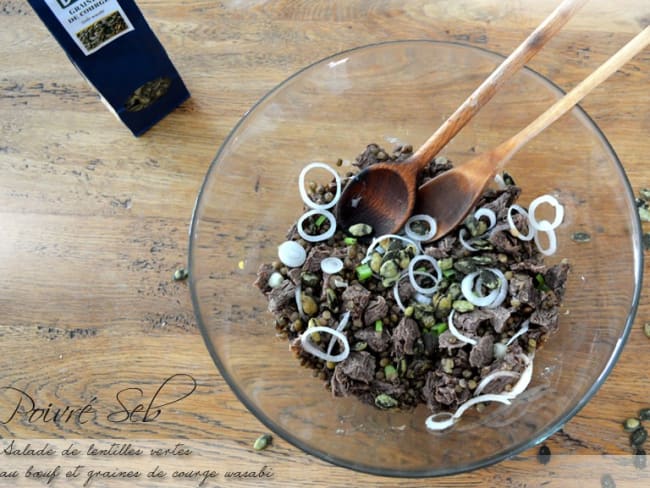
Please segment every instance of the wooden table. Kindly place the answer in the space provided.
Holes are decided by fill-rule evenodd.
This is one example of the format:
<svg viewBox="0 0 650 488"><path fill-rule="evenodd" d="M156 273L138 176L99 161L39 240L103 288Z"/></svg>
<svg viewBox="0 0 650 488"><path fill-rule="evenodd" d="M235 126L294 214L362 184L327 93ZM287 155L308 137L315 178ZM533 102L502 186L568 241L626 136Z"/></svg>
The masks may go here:
<svg viewBox="0 0 650 488"><path fill-rule="evenodd" d="M571 464L537 465L534 450L489 468L449 478L399 481L354 472L317 460L278 438L263 452L252 450L252 443L265 429L237 400L215 368L197 329L186 283L171 280L175 270L186 265L190 214L203 177L221 142L243 113L271 88L302 66L346 48L389 39L422 38L458 41L507 55L558 2L529 0L477 0L431 1L391 0L282 1L248 0L201 1L141 0L139 5L179 70L194 96L140 139L134 138L102 105L24 0L0 0L0 387L4 387L0 402L0 434L6 447L10 439L127 439L136 447L141 439L187 439L187 447L212 451L212 465L222 476L205 487L238 484L223 477L224 471L271 469L273 477L237 481L244 486L525 486L571 486ZM619 421L650 405L649 339L643 333L643 323L649 319L650 303L644 291L633 330L618 363L600 391L578 415L546 442L554 455L629 454L630 448ZM529 65L568 90L650 22L649 0L592 0ZM644 51L581 104L604 132L623 162L634 190L650 186L650 49ZM170 406L153 422L108 422L105 415L89 415L67 421L18 414L10 420L13 387L28 393L37 408L92 405L96 412L120 411L116 398L121 391L125 404L141 396L145 406L165 379L175 375L175 381L195 379L197 391ZM214 440L200 447L195 439Z"/></svg>

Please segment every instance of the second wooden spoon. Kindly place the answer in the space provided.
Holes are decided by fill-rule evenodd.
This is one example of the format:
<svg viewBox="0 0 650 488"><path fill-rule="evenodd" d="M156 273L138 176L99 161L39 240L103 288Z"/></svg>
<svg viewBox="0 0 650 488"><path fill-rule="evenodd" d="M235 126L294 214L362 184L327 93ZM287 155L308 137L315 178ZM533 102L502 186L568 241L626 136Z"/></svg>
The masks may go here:
<svg viewBox="0 0 650 488"><path fill-rule="evenodd" d="M459 224L473 207L487 185L516 152L537 135L567 112L593 89L603 82L650 43L650 26L648 26L577 86L521 131L492 150L439 175L419 188L415 214L428 214L436 219L437 232L432 240L442 237Z"/></svg>

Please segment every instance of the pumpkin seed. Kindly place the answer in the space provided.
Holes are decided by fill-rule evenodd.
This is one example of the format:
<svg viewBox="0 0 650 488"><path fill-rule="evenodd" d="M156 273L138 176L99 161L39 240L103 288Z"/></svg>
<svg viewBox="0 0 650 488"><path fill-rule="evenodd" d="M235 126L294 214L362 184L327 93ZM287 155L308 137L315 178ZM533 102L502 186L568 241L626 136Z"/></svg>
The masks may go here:
<svg viewBox="0 0 650 488"><path fill-rule="evenodd" d="M623 426L625 431L632 432L641 427L641 423L640 423L639 419L635 418L631 417L633 418L629 418L624 421Z"/></svg>
<svg viewBox="0 0 650 488"><path fill-rule="evenodd" d="M643 445L647 438L647 432L645 428L641 427L631 433L630 438L630 442L633 447L639 447Z"/></svg>
<svg viewBox="0 0 650 488"><path fill-rule="evenodd" d="M578 231L579 232L575 232L571 235L571 239L576 242L590 242L591 240L591 235L586 232Z"/></svg>
<svg viewBox="0 0 650 488"><path fill-rule="evenodd" d="M550 462L551 452L547 445L543 445L538 449L537 459L539 463L545 465L549 463Z"/></svg>
<svg viewBox="0 0 650 488"><path fill-rule="evenodd" d="M264 434L259 437L255 441L253 446L255 450L259 451L264 449L272 443L272 436L269 434Z"/></svg>
<svg viewBox="0 0 650 488"><path fill-rule="evenodd" d="M639 411L639 419L643 421L650 420L650 408L644 408Z"/></svg>
<svg viewBox="0 0 650 488"><path fill-rule="evenodd" d="M183 268L179 268L174 272L173 279L175 281L179 281L187 279L189 275L187 269Z"/></svg>
<svg viewBox="0 0 650 488"><path fill-rule="evenodd" d="M383 260L382 256L378 253L377 252L373 252L372 257L371 255L370 267L374 273L379 273Z"/></svg>
<svg viewBox="0 0 650 488"><path fill-rule="evenodd" d="M396 400L387 394L383 393L375 397L375 405L380 408L385 409L395 408L398 404L397 400Z"/></svg>
<svg viewBox="0 0 650 488"><path fill-rule="evenodd" d="M633 462L635 467L638 469L645 469L647 466L647 458L645 450L641 448L636 448L634 452L634 458Z"/></svg>
<svg viewBox="0 0 650 488"><path fill-rule="evenodd" d="M302 274L301 279L303 285L307 287L317 287L321 282L321 280L317 274L306 272Z"/></svg>
<svg viewBox="0 0 650 488"><path fill-rule="evenodd" d="M452 304L452 308L458 312L462 313L467 312L473 311L474 310L474 306L471 302L464 300L455 300Z"/></svg>
<svg viewBox="0 0 650 488"><path fill-rule="evenodd" d="M644 322L644 333L646 337L650 339L650 322L646 322L645 324Z"/></svg>
<svg viewBox="0 0 650 488"><path fill-rule="evenodd" d="M650 188L642 188L639 192L639 194L640 198L646 201L650 201Z"/></svg>
<svg viewBox="0 0 650 488"><path fill-rule="evenodd" d="M616 484L611 475L607 474L604 474L601 478L601 488L616 488Z"/></svg>
<svg viewBox="0 0 650 488"><path fill-rule="evenodd" d="M302 293L301 300L302 307L305 314L309 316L315 315L318 311L318 305L316 301L312 296Z"/></svg>
<svg viewBox="0 0 650 488"><path fill-rule="evenodd" d="M372 234L373 230L372 226L362 223L357 223L349 227L348 232L351 235L355 237L361 237L366 236Z"/></svg>
<svg viewBox="0 0 650 488"><path fill-rule="evenodd" d="M650 222L650 209L649 209L644 206L643 207L639 207L638 211L639 215L641 221L648 222Z"/></svg>
<svg viewBox="0 0 650 488"><path fill-rule="evenodd" d="M398 277L400 271L398 266L395 261L387 261L382 264L379 273L384 279L389 279Z"/></svg>

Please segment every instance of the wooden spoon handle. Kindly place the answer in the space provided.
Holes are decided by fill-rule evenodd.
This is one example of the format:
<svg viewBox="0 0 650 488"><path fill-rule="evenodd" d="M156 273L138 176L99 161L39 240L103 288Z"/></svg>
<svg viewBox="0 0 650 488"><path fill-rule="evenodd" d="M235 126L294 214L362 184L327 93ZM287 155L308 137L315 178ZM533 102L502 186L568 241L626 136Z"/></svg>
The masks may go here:
<svg viewBox="0 0 650 488"><path fill-rule="evenodd" d="M566 23L573 15L587 0L564 0L501 64L456 110L414 154L410 159L418 162L417 172L421 171L431 160L473 117L493 96L504 83L539 51Z"/></svg>
<svg viewBox="0 0 650 488"><path fill-rule="evenodd" d="M533 138L571 109L585 96L608 78L647 46L650 42L650 26L648 26L611 57L591 74L526 127L509 139L498 146L495 152L499 152L498 163L495 168L496 172L523 146Z"/></svg>

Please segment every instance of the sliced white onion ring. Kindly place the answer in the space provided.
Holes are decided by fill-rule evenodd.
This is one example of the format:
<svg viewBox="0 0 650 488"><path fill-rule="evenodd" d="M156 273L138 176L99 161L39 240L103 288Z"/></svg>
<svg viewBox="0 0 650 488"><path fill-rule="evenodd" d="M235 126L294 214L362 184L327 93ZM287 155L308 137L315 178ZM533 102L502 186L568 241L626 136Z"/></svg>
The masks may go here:
<svg viewBox="0 0 650 488"><path fill-rule="evenodd" d="M404 231L409 238L415 241L427 241L433 239L437 232L437 224L435 219L431 216L427 214L417 214L410 217L405 224ZM429 231L425 234L420 234L414 231L411 227L413 223L423 221L427 223L429 227Z"/></svg>
<svg viewBox="0 0 650 488"><path fill-rule="evenodd" d="M320 266L322 271L327 274L335 274L342 270L344 266L344 264L342 260L338 258L334 257L327 257L321 261Z"/></svg>
<svg viewBox="0 0 650 488"><path fill-rule="evenodd" d="M528 212L522 207L516 204L513 204L508 208L507 219L510 228L510 232L516 237L523 241L530 241L534 236L535 231L534 226L530 225L530 221ZM527 235L522 234L516 227L512 215L513 210L525 217L525 219L529 222Z"/></svg>
<svg viewBox="0 0 650 488"><path fill-rule="evenodd" d="M337 327L336 326L336 331L341 332L344 330L348 323L350 315L350 311L346 311L342 316L340 321ZM332 336L328 345L327 354L331 354L334 345L336 340L336 336Z"/></svg>
<svg viewBox="0 0 650 488"><path fill-rule="evenodd" d="M461 283L461 290L463 295L466 299L468 301L474 305L480 307L486 307L493 304L499 293L499 288L492 290L487 296L478 296L474 291L474 282L481 272L482 271L475 271L465 276Z"/></svg>
<svg viewBox="0 0 650 488"><path fill-rule="evenodd" d="M459 340L462 342L468 343L472 345L477 345L477 341L460 333L453 323L453 317L456 311L452 309L452 310L448 317L448 328L451 334L455 336Z"/></svg>
<svg viewBox="0 0 650 488"><path fill-rule="evenodd" d="M282 263L289 267L297 267L302 266L306 259L306 251L298 242L289 240L284 242L278 246L278 257Z"/></svg>
<svg viewBox="0 0 650 488"><path fill-rule="evenodd" d="M556 252L557 248L557 236L553 227L548 227L550 223L546 220L542 220L536 224L536 228L534 237L534 241L539 251L544 255L548 256L552 255ZM539 237L540 231L546 234L548 238L548 247L543 247Z"/></svg>
<svg viewBox="0 0 650 488"><path fill-rule="evenodd" d="M306 318L302 304L302 286L300 282L295 288L295 299L298 312L300 316L304 319Z"/></svg>
<svg viewBox="0 0 650 488"><path fill-rule="evenodd" d="M534 199L529 206L528 212L530 221L535 227L540 228L539 224L541 223L536 217L535 213L537 208L540 204L547 203L555 208L555 215L554 219L550 224L550 229L555 229L562 223L564 216L564 208L554 196L548 194L544 194Z"/></svg>
<svg viewBox="0 0 650 488"><path fill-rule="evenodd" d="M520 373L513 371L498 370L489 374L482 379L479 383L475 390L474 395L478 396L488 384L497 379L506 377L511 378L516 378L520 377Z"/></svg>
<svg viewBox="0 0 650 488"><path fill-rule="evenodd" d="M532 378L533 368L533 363L534 355L528 356L522 354L521 356L524 361L527 365L520 377L520 378L510 392L503 393L509 398L513 399L525 391L529 384Z"/></svg>
<svg viewBox="0 0 650 488"><path fill-rule="evenodd" d="M483 217L487 217L489 221L489 225L487 230L491 229L496 225L497 219L496 215L494 211L488 208L480 208L474 213L473 217L478 221Z"/></svg>
<svg viewBox="0 0 650 488"><path fill-rule="evenodd" d="M317 326L309 328L301 334L300 339L303 350L323 360L331 362L340 362L344 360L349 356L350 350L349 343L346 336L341 332L332 328L323 326ZM310 337L313 332L327 333L336 337L343 344L343 351L337 355L333 355L325 353L311 343Z"/></svg>
<svg viewBox="0 0 650 488"><path fill-rule="evenodd" d="M530 322L527 318L522 324L519 330L507 341L506 346L506 347L513 343L516 339L525 333L529 330L529 322Z"/></svg>
<svg viewBox="0 0 650 488"><path fill-rule="evenodd" d="M454 425L467 409L479 403L494 401L509 405L511 403L509 398L504 395L498 394L486 394L480 396L474 397L459 406L455 413L451 414L447 412L440 412L432 415L425 420L425 426L431 430L444 430ZM446 414L447 419L440 421L435 420L435 418Z"/></svg>
<svg viewBox="0 0 650 488"><path fill-rule="evenodd" d="M328 165L321 162L312 162L303 168L299 176L299 189L302 200L310 208L318 210L324 210L333 207L339 200L341 192L341 179L337 172ZM336 192L332 201L325 204L318 204L311 200L305 188L305 177L308 172L316 168L324 169L332 174L336 182Z"/></svg>
<svg viewBox="0 0 650 488"><path fill-rule="evenodd" d="M472 246L467 241L465 237L468 233L466 228L462 227L459 233L459 240L462 246L466 249L472 252L478 251L478 249Z"/></svg>
<svg viewBox="0 0 650 488"><path fill-rule="evenodd" d="M303 214L299 219L296 225L297 230L299 234L305 241L312 242L320 242L331 238L336 233L336 220L334 215L327 210L319 209L312 209ZM322 215L326 217L330 224L329 228L324 234L312 235L306 233L303 228L304 220L314 215Z"/></svg>
<svg viewBox="0 0 650 488"><path fill-rule="evenodd" d="M425 295L432 295L437 290L439 283L442 279L442 272L436 259L428 255L417 255L410 260L408 270L409 279L414 289L418 292ZM434 285L430 287L424 288L418 284L415 278L416 275L415 264L421 261L425 261L431 264L435 271L437 276L435 277L429 273L427 273L434 281Z"/></svg>

